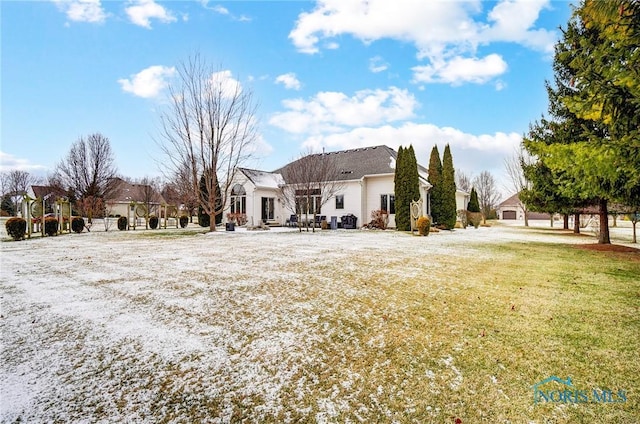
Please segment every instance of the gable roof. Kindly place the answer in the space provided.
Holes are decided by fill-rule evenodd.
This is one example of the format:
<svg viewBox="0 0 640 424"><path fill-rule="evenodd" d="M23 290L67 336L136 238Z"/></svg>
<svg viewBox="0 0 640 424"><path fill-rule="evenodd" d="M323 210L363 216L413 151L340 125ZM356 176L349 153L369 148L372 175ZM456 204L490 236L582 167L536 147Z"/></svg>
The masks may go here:
<svg viewBox="0 0 640 424"><path fill-rule="evenodd" d="M502 207L513 206L519 206L520 204L519 193L516 193L505 200L498 205L498 208Z"/></svg>
<svg viewBox="0 0 640 424"><path fill-rule="evenodd" d="M312 154L303 158L298 159L272 172L274 173L281 174L286 182L290 184L289 170L302 160L314 159L319 160L326 158L332 161L332 165L337 171L337 181L358 180L366 176L391 174L395 173L395 164L397 157L397 152L389 147L384 145L365 147L340 151ZM423 183L426 183L427 169L419 165L419 174Z"/></svg>
<svg viewBox="0 0 640 424"><path fill-rule="evenodd" d="M284 184L284 180L281 174L275 172L271 173L269 172L245 168L238 168L256 187L269 188L277 188Z"/></svg>
<svg viewBox="0 0 640 424"><path fill-rule="evenodd" d="M110 201L118 203L143 202L148 192L149 185L137 184L128 183L128 182L120 178L116 178L113 182L114 188ZM162 204L166 202L160 193L155 192L152 196L151 203L156 204Z"/></svg>
<svg viewBox="0 0 640 424"><path fill-rule="evenodd" d="M65 198L68 196L66 192L58 187L50 186L36 185L32 185L31 189L33 193L36 198L45 198L47 199L53 197L55 201L55 199L61 198Z"/></svg>

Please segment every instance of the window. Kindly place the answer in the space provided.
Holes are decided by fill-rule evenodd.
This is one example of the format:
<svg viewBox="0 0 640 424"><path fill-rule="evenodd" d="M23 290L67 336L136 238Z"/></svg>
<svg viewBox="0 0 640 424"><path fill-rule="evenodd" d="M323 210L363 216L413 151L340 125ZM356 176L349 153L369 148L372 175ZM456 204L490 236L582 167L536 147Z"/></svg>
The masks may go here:
<svg viewBox="0 0 640 424"><path fill-rule="evenodd" d="M239 213L246 214L246 192L243 186L239 184L237 184L232 187L230 202L230 213Z"/></svg>
<svg viewBox="0 0 640 424"><path fill-rule="evenodd" d="M338 209L344 209L344 195L336 195L335 198L335 208Z"/></svg>
<svg viewBox="0 0 640 424"><path fill-rule="evenodd" d="M315 214L321 214L321 196L320 189L312 189L307 192L307 190L296 190L295 194L296 196L296 212L303 214Z"/></svg>
<svg viewBox="0 0 640 424"><path fill-rule="evenodd" d="M381 197L380 209L386 211L390 214L395 214L395 195L393 194L382 194Z"/></svg>

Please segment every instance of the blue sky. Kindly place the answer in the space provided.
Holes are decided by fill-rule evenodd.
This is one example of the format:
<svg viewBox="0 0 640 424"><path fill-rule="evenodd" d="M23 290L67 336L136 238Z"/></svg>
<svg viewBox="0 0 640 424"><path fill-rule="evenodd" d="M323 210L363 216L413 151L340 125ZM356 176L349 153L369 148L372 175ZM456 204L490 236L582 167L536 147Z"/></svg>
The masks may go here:
<svg viewBox="0 0 640 424"><path fill-rule="evenodd" d="M570 3L538 0L478 1L377 0L361 1L329 0L318 1L152 1L55 0L51 1L1 1L1 170L17 168L46 176L79 137L99 131L110 139L120 174L133 178L159 175L162 156L155 141L159 134L159 114L166 105L166 86L175 80L175 66L197 53L255 94L260 125L259 158L248 166L269 170L278 168L308 149L328 151L383 144L396 148L413 144L420 163L428 165L430 149L437 143L441 153L447 143L451 144L455 167L473 176L486 169L504 182L503 158L511 154L532 121L545 112L547 104L544 81L552 77L552 47L570 14Z"/></svg>

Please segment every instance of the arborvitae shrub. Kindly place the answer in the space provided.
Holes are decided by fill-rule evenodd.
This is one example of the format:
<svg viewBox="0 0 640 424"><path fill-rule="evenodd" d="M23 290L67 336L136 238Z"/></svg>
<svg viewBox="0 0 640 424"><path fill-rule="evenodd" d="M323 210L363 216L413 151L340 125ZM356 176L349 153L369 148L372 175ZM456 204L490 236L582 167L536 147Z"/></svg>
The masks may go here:
<svg viewBox="0 0 640 424"><path fill-rule="evenodd" d="M188 224L189 220L189 217L185 215L181 215L179 219L179 223L181 228L186 228Z"/></svg>
<svg viewBox="0 0 640 424"><path fill-rule="evenodd" d="M73 216L71 222L71 228L73 232L77 233L81 233L84 229L85 223L83 218L79 216Z"/></svg>
<svg viewBox="0 0 640 424"><path fill-rule="evenodd" d="M128 220L127 217L121 216L122 217L118 218L117 225L118 229L122 231L127 229Z"/></svg>
<svg viewBox="0 0 640 424"><path fill-rule="evenodd" d="M27 223L25 219L17 217L14 217L7 220L5 225L7 233L10 236L15 240L20 240L24 239L26 233Z"/></svg>
<svg viewBox="0 0 640 424"><path fill-rule="evenodd" d="M428 236L429 234L431 223L430 219L427 217L423 216L417 219L417 225L418 233L422 236Z"/></svg>
<svg viewBox="0 0 640 424"><path fill-rule="evenodd" d="M53 236L57 235L58 230L58 226L59 224L57 218L53 217L46 217L44 223L44 230L45 234L49 236Z"/></svg>
<svg viewBox="0 0 640 424"><path fill-rule="evenodd" d="M158 217L154 215L153 215L149 217L149 226L151 229L155 229L158 227L159 221Z"/></svg>

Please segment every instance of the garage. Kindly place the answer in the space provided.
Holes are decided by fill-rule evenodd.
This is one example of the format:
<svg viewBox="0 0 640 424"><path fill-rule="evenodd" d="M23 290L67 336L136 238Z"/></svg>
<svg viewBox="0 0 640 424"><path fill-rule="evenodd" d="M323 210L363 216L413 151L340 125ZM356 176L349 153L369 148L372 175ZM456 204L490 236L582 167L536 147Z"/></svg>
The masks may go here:
<svg viewBox="0 0 640 424"><path fill-rule="evenodd" d="M516 211L503 211L503 214L502 219L507 220L515 220L516 218Z"/></svg>

